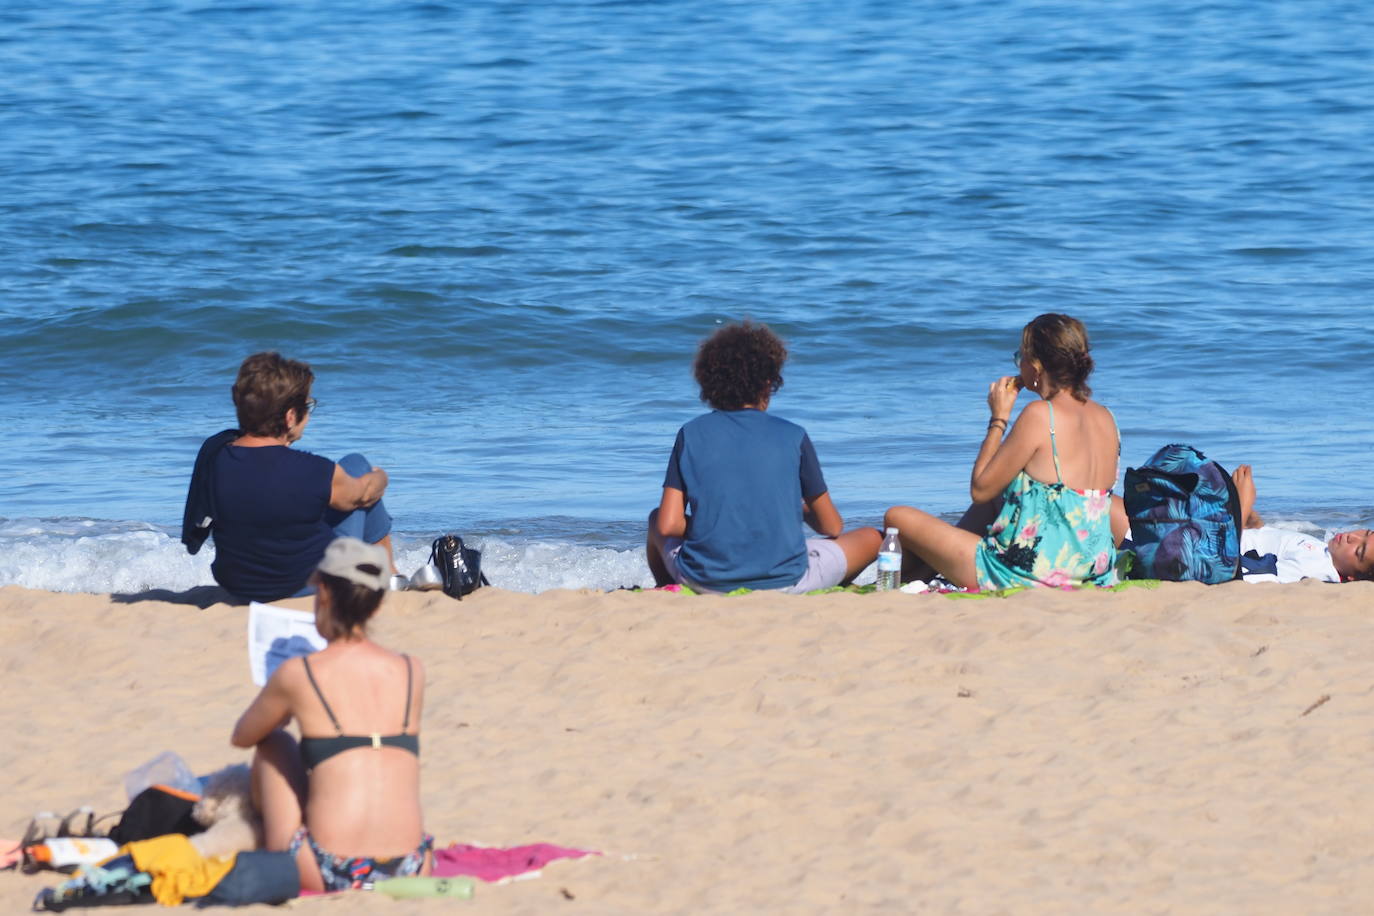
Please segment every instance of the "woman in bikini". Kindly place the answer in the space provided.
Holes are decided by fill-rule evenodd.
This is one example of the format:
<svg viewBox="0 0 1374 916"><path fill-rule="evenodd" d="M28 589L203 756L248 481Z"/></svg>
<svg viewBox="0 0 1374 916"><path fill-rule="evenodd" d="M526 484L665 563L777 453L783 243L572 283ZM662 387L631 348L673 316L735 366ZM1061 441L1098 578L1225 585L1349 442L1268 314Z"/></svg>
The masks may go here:
<svg viewBox="0 0 1374 916"><path fill-rule="evenodd" d="M253 799L263 818L266 848L294 853L305 890L337 890L359 887L377 878L430 873L433 838L424 834L419 796L419 728L423 705L424 668L418 660L386 650L368 639L366 625L381 603L391 566L385 547L350 538L338 538L328 546L313 578L318 588L315 603L316 626L328 645L320 652L283 661L236 724L230 741L237 747L256 748L252 768ZM299 743L282 729L295 718L302 734Z"/></svg>
<svg viewBox="0 0 1374 916"><path fill-rule="evenodd" d="M1040 314L1024 328L1016 357L1019 374L998 379L990 386L987 400L991 413L986 434L973 467L970 490L974 504L956 526L920 510L903 505L887 510L886 525L897 528L905 552L903 579L927 578L938 572L957 586L995 589L1027 585L1057 586L1114 583L1115 543L1112 531L1111 488L1115 482L1120 448L1118 431L1111 411L1091 399L1087 379L1093 368L1085 326L1065 314ZM1041 398L1027 405L1008 432L1012 407L1021 389L1030 389Z"/></svg>

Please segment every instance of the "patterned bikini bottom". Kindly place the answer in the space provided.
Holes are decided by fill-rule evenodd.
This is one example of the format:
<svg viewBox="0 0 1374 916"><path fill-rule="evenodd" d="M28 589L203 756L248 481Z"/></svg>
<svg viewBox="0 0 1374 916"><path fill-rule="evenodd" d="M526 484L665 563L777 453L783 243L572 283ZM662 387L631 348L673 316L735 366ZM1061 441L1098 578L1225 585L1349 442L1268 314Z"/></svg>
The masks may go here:
<svg viewBox="0 0 1374 916"><path fill-rule="evenodd" d="M317 860L325 891L337 891L362 888L378 878L418 875L428 854L433 849L434 837L426 834L417 849L402 857L379 860L371 857L351 857L335 855L322 848L303 825L295 833L288 848L290 855L295 856L303 843L308 843Z"/></svg>

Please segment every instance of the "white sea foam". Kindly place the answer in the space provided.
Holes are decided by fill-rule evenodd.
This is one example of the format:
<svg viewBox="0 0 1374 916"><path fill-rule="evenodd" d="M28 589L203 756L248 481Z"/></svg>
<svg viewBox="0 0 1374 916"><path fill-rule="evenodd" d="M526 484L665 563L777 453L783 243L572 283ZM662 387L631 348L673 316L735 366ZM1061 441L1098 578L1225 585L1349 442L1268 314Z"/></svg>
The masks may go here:
<svg viewBox="0 0 1374 916"><path fill-rule="evenodd" d="M0 584L66 592L131 593L155 588L182 591L198 585L213 585L210 568L213 551L204 550L197 556L189 555L179 542L153 526L139 523L111 523L76 519L42 520L20 519L0 523Z"/></svg>
<svg viewBox="0 0 1374 916"><path fill-rule="evenodd" d="M176 537L155 526L138 522L112 522L81 519L0 519L0 585L15 585L58 592L135 593L156 589L179 591L215 584L210 571L215 549L209 543L195 556L189 555ZM641 550L538 541L518 542L495 538L471 538L468 543L483 551L482 568L493 584L505 589L534 593L556 588L586 588L608 590L624 586L653 585ZM429 540L393 535L397 567L407 576L429 560Z"/></svg>
<svg viewBox="0 0 1374 916"><path fill-rule="evenodd" d="M210 542L195 556L189 555L173 532L148 523L65 518L59 519L0 519L0 586L15 585L48 591L127 594L155 590L182 591L215 584L209 568L215 554ZM551 539L517 539L489 536L468 538L468 543L482 551L482 569L493 584L507 590L536 593L552 589L604 589L654 585L641 549L583 544ZM430 539L396 533L393 537L396 565L403 574L410 575L429 560ZM1275 518L1269 522L1278 527L1301 531L1323 540L1354 523L1324 527L1304 518ZM876 579L872 565L855 579L861 585Z"/></svg>
<svg viewBox="0 0 1374 916"><path fill-rule="evenodd" d="M464 540L482 551L482 570L492 583L504 589L533 593L562 588L573 589L585 588L607 590L638 585L648 587L654 585L641 549L624 550L544 541L515 542L489 537ZM398 538L395 552L397 568L408 576L429 560L429 541L404 542Z"/></svg>

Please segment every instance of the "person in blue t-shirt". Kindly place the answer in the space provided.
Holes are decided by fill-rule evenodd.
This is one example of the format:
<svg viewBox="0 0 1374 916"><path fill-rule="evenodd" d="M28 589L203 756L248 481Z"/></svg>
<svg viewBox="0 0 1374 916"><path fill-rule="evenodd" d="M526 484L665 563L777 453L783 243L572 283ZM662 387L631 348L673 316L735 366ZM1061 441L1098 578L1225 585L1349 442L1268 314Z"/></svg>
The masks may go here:
<svg viewBox="0 0 1374 916"><path fill-rule="evenodd" d="M682 426L670 455L659 507L650 514L646 555L657 584L680 583L702 592L727 592L738 588L771 589L799 593L846 583L876 559L882 534L870 527L843 532L843 521L828 492L814 448L803 427L766 413L772 396L782 386L781 370L788 354L783 344L766 326L746 322L723 327L700 345L693 368L702 397L714 410ZM803 521L823 537L806 539Z"/></svg>
<svg viewBox="0 0 1374 916"><path fill-rule="evenodd" d="M391 518L381 501L389 477L359 454L350 454L337 462L289 447L301 438L316 403L309 393L315 376L308 365L268 351L245 358L231 391L240 429L226 430L206 440L197 459L183 522L183 542L194 554L209 534L217 548L211 571L219 584L238 597L266 601L312 593L308 581L330 542L343 535L384 546L390 556Z"/></svg>

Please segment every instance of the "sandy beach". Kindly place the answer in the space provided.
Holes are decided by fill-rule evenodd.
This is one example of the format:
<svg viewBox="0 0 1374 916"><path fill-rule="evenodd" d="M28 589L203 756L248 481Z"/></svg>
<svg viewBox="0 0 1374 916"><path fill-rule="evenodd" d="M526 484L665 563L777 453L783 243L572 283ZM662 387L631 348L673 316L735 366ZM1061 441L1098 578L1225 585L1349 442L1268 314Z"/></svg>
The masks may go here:
<svg viewBox="0 0 1374 916"><path fill-rule="evenodd" d="M691 597L662 593L555 591L532 596L488 588L459 603L437 593L389 595L372 631L381 643L422 656L430 669L422 758L427 826L440 841L507 846L542 841L603 851L601 858L555 863L534 879L478 888L475 900L452 905L483 913L1130 913L1368 913L1374 910L1374 825L1366 796L1374 782L1374 584L1233 585L1182 584L1110 593L1031 592L989 601L901 595ZM245 651L246 608L52 592L0 587L0 659L5 675L0 761L11 782L0 803L0 835L17 837L32 813L91 804L103 812L123 806L121 775L164 749L177 751L200 773L248 757L227 743L232 722L253 695ZM292 903L299 912L432 911L436 906L358 893ZM3 909L18 912L55 876L0 877Z"/></svg>

